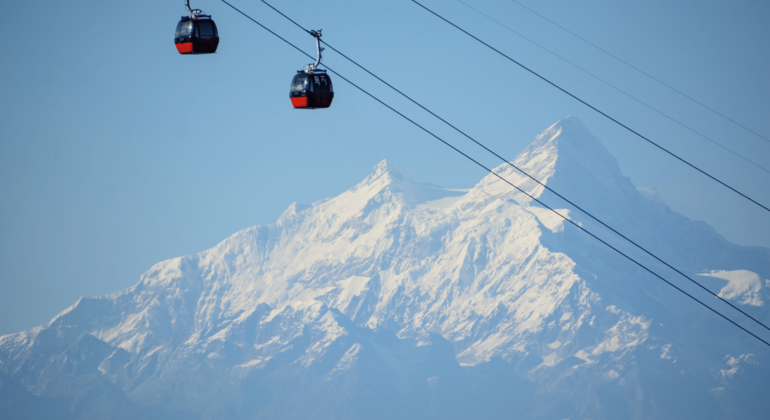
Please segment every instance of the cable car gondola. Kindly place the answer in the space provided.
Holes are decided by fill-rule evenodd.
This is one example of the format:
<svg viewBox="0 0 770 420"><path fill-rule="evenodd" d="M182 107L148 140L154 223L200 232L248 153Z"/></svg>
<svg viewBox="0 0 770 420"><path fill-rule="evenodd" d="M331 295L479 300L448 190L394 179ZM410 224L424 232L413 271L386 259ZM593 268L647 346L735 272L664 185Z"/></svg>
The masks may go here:
<svg viewBox="0 0 770 420"><path fill-rule="evenodd" d="M177 49L180 54L207 54L216 52L219 42L218 32L216 25L209 15L204 15L200 9L190 9L189 0L185 0L185 5L191 16L183 16L177 26L175 36L175 44Z"/></svg>
<svg viewBox="0 0 770 420"><path fill-rule="evenodd" d="M317 68L321 61L323 48L320 47L321 30L315 31L314 30L309 33L316 38L316 42L318 55L316 62L308 65L302 70L298 70L292 81L290 92L290 97L293 107L299 109L305 109L328 108L331 104L334 96L331 78L324 70Z"/></svg>

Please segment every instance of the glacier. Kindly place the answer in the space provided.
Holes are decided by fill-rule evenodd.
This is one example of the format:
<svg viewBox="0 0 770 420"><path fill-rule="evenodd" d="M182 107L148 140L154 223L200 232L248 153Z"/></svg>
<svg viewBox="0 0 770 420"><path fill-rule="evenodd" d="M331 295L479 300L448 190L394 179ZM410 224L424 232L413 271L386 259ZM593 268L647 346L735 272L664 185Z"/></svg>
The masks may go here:
<svg viewBox="0 0 770 420"><path fill-rule="evenodd" d="M109 296L83 297L44 326L0 337L0 413L4 418L103 419L408 418L764 418L769 409L769 348L690 300L581 231L591 232L767 340L770 334L626 242L509 165L502 164L493 171L526 191L529 197L490 173L468 190L440 188L415 182L385 159L363 181L338 196L308 205L293 203L275 223L242 229L210 250L157 263L132 287ZM671 211L653 190L636 186L623 174L615 159L576 117L567 117L540 133L512 163L762 322L769 323L770 249L730 244L711 227ZM531 199L530 195L554 208L559 216Z"/></svg>

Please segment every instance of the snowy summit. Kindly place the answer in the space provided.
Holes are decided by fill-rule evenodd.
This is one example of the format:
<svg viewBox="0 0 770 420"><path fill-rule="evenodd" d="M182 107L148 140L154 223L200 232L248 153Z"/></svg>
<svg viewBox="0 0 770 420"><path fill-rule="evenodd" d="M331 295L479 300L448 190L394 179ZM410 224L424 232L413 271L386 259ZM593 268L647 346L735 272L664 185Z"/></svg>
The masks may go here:
<svg viewBox="0 0 770 420"><path fill-rule="evenodd" d="M564 220L561 215L596 234L684 288L688 283L507 163L493 171L558 211L558 216L490 173L470 190L448 190L417 183L383 159L363 181L338 196L309 205L292 204L275 223L242 229L210 250L157 263L132 288L104 297L83 298L45 325L0 340L0 414L29 403L51 418L170 418L230 419L263 418L468 418L758 418L770 408L765 398L755 399L752 392L766 391L770 351ZM767 321L770 249L732 245L707 225L678 215L623 176L616 160L577 118L571 117L550 126L511 163L759 319Z"/></svg>

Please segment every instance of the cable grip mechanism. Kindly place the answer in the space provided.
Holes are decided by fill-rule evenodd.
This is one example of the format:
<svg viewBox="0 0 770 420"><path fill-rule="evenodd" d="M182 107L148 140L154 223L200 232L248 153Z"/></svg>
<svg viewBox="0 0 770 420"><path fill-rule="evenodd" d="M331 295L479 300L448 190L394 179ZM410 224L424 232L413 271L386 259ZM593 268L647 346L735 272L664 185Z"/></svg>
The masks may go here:
<svg viewBox="0 0 770 420"><path fill-rule="evenodd" d="M200 9L191 9L189 4L190 0L185 0L185 6L189 13L191 18L194 19L203 14L202 10Z"/></svg>

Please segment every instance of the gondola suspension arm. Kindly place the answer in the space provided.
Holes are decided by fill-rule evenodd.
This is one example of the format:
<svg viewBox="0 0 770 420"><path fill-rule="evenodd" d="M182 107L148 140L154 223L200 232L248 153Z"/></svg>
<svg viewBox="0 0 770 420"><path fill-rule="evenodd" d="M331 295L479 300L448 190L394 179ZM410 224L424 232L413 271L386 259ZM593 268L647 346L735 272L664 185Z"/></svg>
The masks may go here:
<svg viewBox="0 0 770 420"><path fill-rule="evenodd" d="M322 35L322 29L317 30L319 31L311 30L309 33L316 39L317 53L317 60L313 63L307 65L305 71L309 73L315 70L320 65L322 58L322 52L324 48L320 46L320 39Z"/></svg>

